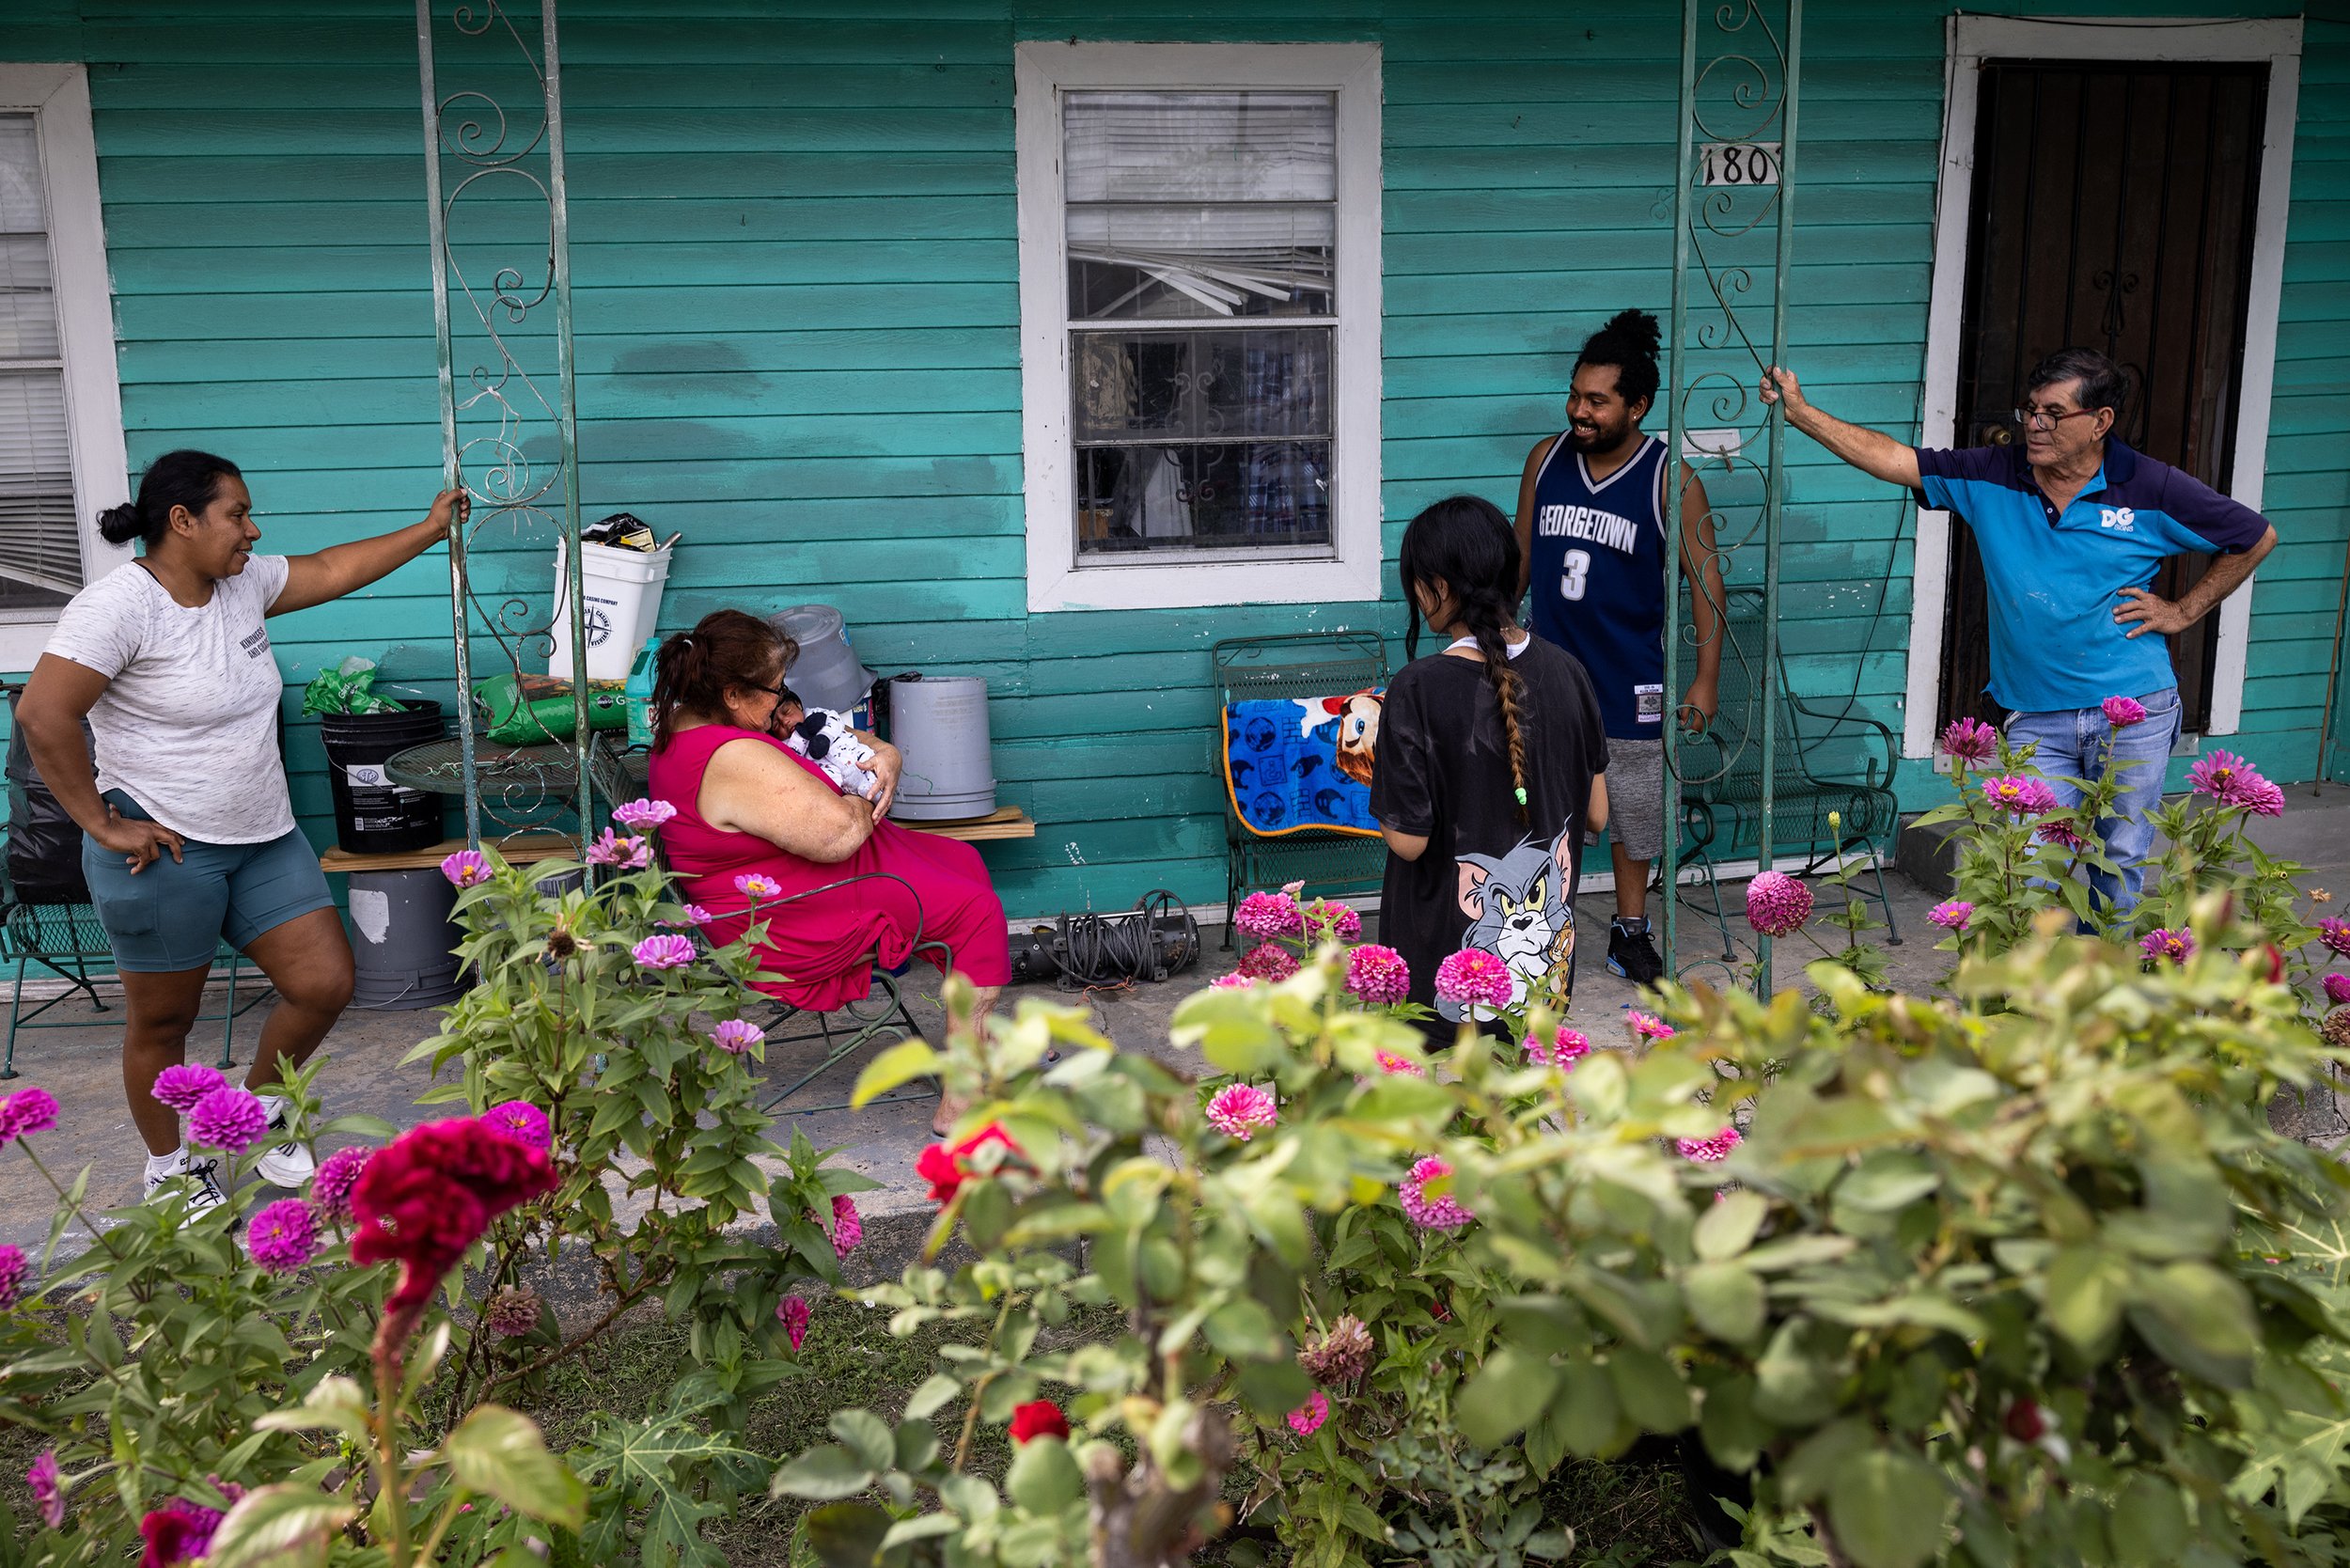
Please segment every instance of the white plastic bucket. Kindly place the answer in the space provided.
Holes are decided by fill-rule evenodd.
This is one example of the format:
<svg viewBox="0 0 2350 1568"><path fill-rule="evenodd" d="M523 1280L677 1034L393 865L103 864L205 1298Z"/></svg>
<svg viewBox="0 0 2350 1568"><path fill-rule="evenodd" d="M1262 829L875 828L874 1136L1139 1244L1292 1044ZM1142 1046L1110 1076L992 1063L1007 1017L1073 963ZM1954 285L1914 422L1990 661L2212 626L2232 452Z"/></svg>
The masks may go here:
<svg viewBox="0 0 2350 1568"><path fill-rule="evenodd" d="M993 776L986 682L982 678L900 676L889 682L891 738L903 756L903 770L892 814L916 821L956 821L988 816L996 809L995 782Z"/></svg>
<svg viewBox="0 0 2350 1568"><path fill-rule="evenodd" d="M671 561L668 549L647 553L588 542L582 545L588 650L587 679L625 681L636 651L656 629L662 594ZM558 541L548 674L568 680L574 674L565 542Z"/></svg>

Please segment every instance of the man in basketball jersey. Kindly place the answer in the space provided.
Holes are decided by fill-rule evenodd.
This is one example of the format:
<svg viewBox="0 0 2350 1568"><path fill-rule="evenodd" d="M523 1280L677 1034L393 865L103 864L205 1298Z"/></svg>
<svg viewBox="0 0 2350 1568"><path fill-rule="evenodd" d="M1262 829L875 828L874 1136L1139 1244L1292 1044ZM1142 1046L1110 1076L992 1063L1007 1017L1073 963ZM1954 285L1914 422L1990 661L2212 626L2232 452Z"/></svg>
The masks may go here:
<svg viewBox="0 0 2350 1568"><path fill-rule="evenodd" d="M1525 465L1515 519L1524 570L1532 592L1530 628L1582 662L1597 693L1609 752L1610 839L1618 912L1609 935L1608 968L1637 984L1651 984L1665 973L1646 916L1647 881L1668 828L1664 785L1665 443L1640 430L1658 392L1660 332L1654 316L1627 309L1588 340L1574 369L1566 431L1535 444ZM1717 709L1723 589L1705 491L1685 463L1674 463L1683 478L1682 569L1693 580L1691 620L1696 641L1696 672L1676 711L1682 723L1702 731Z"/></svg>

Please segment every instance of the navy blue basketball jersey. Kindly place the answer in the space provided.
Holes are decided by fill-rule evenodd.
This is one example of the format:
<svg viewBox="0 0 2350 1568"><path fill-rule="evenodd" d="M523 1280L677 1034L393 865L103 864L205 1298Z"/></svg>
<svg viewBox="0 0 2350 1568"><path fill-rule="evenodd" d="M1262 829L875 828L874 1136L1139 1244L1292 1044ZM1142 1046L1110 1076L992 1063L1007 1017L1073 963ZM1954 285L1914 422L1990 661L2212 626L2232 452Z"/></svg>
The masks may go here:
<svg viewBox="0 0 2350 1568"><path fill-rule="evenodd" d="M1594 484L1581 454L1564 433L1554 442L1537 476L1530 541L1531 630L1566 650L1585 666L1595 690L1606 736L1621 739L1660 739L1666 705L1663 682L1665 443L1653 436L1607 478Z"/></svg>

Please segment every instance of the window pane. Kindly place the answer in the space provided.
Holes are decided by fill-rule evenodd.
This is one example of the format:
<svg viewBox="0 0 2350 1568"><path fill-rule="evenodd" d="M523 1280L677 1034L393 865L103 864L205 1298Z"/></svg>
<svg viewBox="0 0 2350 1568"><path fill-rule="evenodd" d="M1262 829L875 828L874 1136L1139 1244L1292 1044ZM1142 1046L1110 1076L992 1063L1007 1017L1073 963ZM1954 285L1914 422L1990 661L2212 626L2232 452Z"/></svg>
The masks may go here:
<svg viewBox="0 0 2350 1568"><path fill-rule="evenodd" d="M1329 484L1331 447L1326 440L1085 447L1078 450L1077 489L1080 556L1243 547L1323 546L1330 541Z"/></svg>
<svg viewBox="0 0 2350 1568"><path fill-rule="evenodd" d="M40 233L46 229L45 208L33 115L0 115L0 233Z"/></svg>
<svg viewBox="0 0 2350 1568"><path fill-rule="evenodd" d="M1269 92L1074 92L1063 97L1065 196L1068 202L1259 201L1335 201L1335 98L1329 93Z"/></svg>
<svg viewBox="0 0 2350 1568"><path fill-rule="evenodd" d="M43 196L32 116L0 116L0 358L55 358L60 351L44 218Z"/></svg>
<svg viewBox="0 0 2350 1568"><path fill-rule="evenodd" d="M1080 446L1145 440L1223 440L1256 437L1328 437L1332 334L1328 328L1219 332L1077 334L1073 405L1075 438Z"/></svg>
<svg viewBox="0 0 2350 1568"><path fill-rule="evenodd" d="M1072 208L1066 215L1073 321L1226 316L1329 315L1331 311L1336 209L1329 206L1267 204L1208 206L1131 205Z"/></svg>
<svg viewBox="0 0 2350 1568"><path fill-rule="evenodd" d="M82 584L82 573L61 371L0 372L0 610L59 604Z"/></svg>

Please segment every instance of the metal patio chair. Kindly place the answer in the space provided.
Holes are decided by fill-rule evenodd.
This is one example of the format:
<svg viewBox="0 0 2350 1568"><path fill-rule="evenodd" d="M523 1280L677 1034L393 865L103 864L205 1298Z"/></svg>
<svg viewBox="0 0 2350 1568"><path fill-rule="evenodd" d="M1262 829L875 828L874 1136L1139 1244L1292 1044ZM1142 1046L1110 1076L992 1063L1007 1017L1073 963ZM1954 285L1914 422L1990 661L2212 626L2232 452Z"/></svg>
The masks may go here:
<svg viewBox="0 0 2350 1568"><path fill-rule="evenodd" d="M1284 635L1216 642L1211 657L1220 709L1210 766L1218 778L1224 774L1222 709L1236 701L1326 697L1385 685L1389 676L1385 643L1376 634L1334 632ZM1249 830L1235 812L1228 789L1224 813L1227 846L1227 917L1223 948L1233 948L1230 913L1246 892L1303 880L1316 895L1331 897L1377 893L1384 878L1386 848L1382 838L1322 829L1302 829L1277 837L1262 837Z"/></svg>
<svg viewBox="0 0 2350 1568"><path fill-rule="evenodd" d="M1716 917L1727 959L1735 953L1716 875L1718 861L1757 847L1762 776L1762 726L1777 725L1772 772L1774 852L1801 843L1808 860L1796 875L1814 875L1842 853L1864 851L1873 856L1872 872L1891 943L1901 942L1882 872L1888 839L1900 821L1892 783L1897 749L1888 727L1852 710L1854 703L1819 704L1794 694L1782 647L1774 670L1762 669L1762 595L1746 588L1728 594L1718 714L1706 735L1682 741L1683 809L1695 857L1715 892ZM1831 812L1840 818L1835 832L1826 823Z"/></svg>

